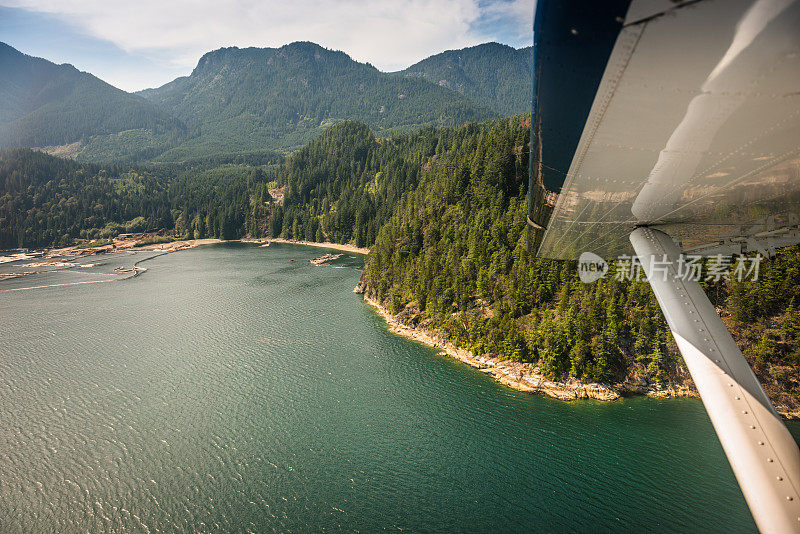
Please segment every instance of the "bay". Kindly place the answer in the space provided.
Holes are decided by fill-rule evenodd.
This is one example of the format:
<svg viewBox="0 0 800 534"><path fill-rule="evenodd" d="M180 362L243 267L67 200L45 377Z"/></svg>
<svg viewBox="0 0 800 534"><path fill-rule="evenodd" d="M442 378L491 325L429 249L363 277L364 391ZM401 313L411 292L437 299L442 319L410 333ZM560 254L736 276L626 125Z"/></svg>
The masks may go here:
<svg viewBox="0 0 800 534"><path fill-rule="evenodd" d="M701 403L697 400L633 398L611 403L588 401L567 403L513 391L433 349L390 333L380 317L353 292L363 259L350 253L325 268L307 261L327 251L303 246L229 243L158 256L139 264L148 270L136 277L111 282L57 286L59 273L45 273L50 287L24 289L37 285L34 277L0 281L0 531L250 531L257 532L362 531L463 532L552 531L756 532L754 524ZM100 280L117 263L129 265L154 254L108 255L92 279Z"/></svg>

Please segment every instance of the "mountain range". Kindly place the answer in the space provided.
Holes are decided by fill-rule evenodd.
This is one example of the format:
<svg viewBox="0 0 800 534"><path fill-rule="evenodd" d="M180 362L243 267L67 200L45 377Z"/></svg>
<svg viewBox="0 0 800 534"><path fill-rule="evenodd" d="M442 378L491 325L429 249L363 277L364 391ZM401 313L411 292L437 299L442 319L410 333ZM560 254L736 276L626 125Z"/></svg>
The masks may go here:
<svg viewBox="0 0 800 534"><path fill-rule="evenodd" d="M296 42L277 48L223 48L205 54L190 75L176 79L160 87L131 94L111 86L91 74L24 54L6 44L0 44L0 147L40 147L51 153L94 162L130 162L145 161L180 162L203 157L276 151L290 152L317 136L330 125L347 120L361 120L379 136L426 126L450 126L523 112L529 109L531 48L516 49L493 43L437 54L397 73L385 73L368 64L357 62L342 52L329 50L311 42Z"/></svg>

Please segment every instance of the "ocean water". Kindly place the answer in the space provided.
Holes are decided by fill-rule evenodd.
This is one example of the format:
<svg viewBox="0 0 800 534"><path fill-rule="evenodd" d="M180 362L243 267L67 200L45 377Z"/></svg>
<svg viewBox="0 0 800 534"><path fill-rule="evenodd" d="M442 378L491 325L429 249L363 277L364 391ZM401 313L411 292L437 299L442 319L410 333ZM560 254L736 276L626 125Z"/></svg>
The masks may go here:
<svg viewBox="0 0 800 534"><path fill-rule="evenodd" d="M154 257L152 252L92 258L103 264L76 272L48 272L0 282L0 532L150 531L359 532L577 532L755 532L755 526L700 401L636 398L610 403L588 401L569 403L524 394L499 386L484 374L388 331L381 318L353 292L362 258L348 254L328 267L312 266L307 260L327 252L304 246L223 244ZM112 268L144 259L147 272L124 280ZM73 284L113 276L113 283ZM0 270L27 270L15 263Z"/></svg>

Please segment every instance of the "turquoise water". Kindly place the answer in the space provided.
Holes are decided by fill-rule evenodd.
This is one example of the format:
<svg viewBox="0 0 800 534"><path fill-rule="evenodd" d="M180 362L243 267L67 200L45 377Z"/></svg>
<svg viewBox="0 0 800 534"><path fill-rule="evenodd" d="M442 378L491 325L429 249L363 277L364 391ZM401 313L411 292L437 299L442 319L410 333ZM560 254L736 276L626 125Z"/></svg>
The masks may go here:
<svg viewBox="0 0 800 534"><path fill-rule="evenodd" d="M308 260L325 252L302 246L225 244L158 256L140 264L149 270L130 280L0 292L0 531L244 531L265 532L375 531L448 532L565 531L752 532L756 530L700 401L636 398L613 403L568 403L527 395L499 386L483 374L387 331L382 319L353 292L361 259L347 254L332 267L311 266ZM34 277L0 281L0 290L40 285ZM111 255L99 271L147 257Z"/></svg>

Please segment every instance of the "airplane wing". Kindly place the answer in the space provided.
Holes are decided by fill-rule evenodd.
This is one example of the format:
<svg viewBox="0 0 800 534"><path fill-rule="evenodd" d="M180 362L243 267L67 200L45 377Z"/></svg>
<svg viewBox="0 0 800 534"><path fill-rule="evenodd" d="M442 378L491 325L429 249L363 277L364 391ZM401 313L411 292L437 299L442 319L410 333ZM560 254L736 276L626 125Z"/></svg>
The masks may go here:
<svg viewBox="0 0 800 534"><path fill-rule="evenodd" d="M646 270L657 260L669 260L669 277L649 279L759 528L766 532L800 532L800 451L697 282L679 279L676 267L681 253L736 254L754 251L770 254L780 247L800 243L800 0L642 0L622 1L538 0L534 22L534 84L528 217L530 246L542 257L574 259L588 251L609 259L635 251Z"/></svg>
<svg viewBox="0 0 800 534"><path fill-rule="evenodd" d="M685 250L700 250L709 246L745 244L751 234L769 237L778 247L799 242L797 215L800 211L800 8L795 1L707 0L685 2L634 0L622 19L618 1L603 15L559 21L572 4L584 9L583 2L538 2L535 57L536 69L533 154L536 167L532 174L531 195L548 200L529 203L535 238L540 256L575 260L584 250L614 258L629 248L628 234L640 224L662 229L680 242ZM756 249L752 242L736 252ZM594 2L596 11L606 2Z"/></svg>

